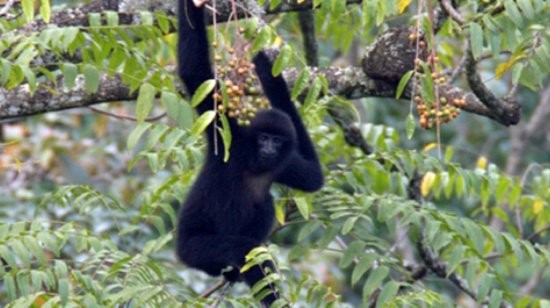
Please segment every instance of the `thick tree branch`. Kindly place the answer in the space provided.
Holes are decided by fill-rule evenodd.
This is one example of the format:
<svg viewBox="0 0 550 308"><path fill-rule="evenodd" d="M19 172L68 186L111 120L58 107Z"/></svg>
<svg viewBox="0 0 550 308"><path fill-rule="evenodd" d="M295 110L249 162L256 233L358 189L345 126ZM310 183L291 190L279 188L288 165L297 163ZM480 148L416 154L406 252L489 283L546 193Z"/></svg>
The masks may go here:
<svg viewBox="0 0 550 308"><path fill-rule="evenodd" d="M476 97L490 110L492 118L498 121L498 122L507 126L519 123L521 107L518 102L511 97L497 98L485 85L476 69L477 62L472 53L470 44L468 44L465 63L466 77L468 84Z"/></svg>
<svg viewBox="0 0 550 308"><path fill-rule="evenodd" d="M10 90L4 88L0 88L0 120L13 119L38 114L72 108L78 108L94 104L118 101L135 100L137 97L137 93L130 93L129 87L122 82L120 76L116 75L112 78L104 74L100 78L99 86L96 93L88 93L85 88L83 76L78 76L75 85L72 89L65 89L61 76L58 80L56 84L49 82L40 85L34 94L32 93L27 85L23 85Z"/></svg>
<svg viewBox="0 0 550 308"><path fill-rule="evenodd" d="M55 84L48 82L40 84L33 96L27 84L8 90L0 87L0 121L71 108L77 108L100 103L122 101L131 101L136 99L137 93L130 93L128 86L123 83L118 74L111 78L106 74L101 75L97 93L86 93L83 77L79 76L73 89L66 89L61 77ZM319 74L324 75L328 81L331 93L350 99L355 99L374 96L381 97L395 97L395 84L367 77L361 68L355 67L340 68L335 66L327 68L311 68L312 78ZM451 99L461 97L465 98L466 104L463 108L470 112L495 119L500 122L500 118L494 116L493 112L484 106L473 93L468 93L457 87L449 86L441 86L441 95ZM288 84L292 88L300 72L296 69L290 69L283 72ZM403 98L410 99L409 94L405 93Z"/></svg>
<svg viewBox="0 0 550 308"><path fill-rule="evenodd" d="M54 24L59 27L78 26L88 26L88 14L93 13L97 13L101 14L107 11L119 12L119 23L122 25L139 24L139 11L161 11L170 16L174 16L176 11L177 4L177 0L169 1L156 0L144 1L120 0L93 0L85 4L76 8L70 8L55 12L50 19L50 24ZM225 22L232 18L241 18L259 15L258 9L262 9L266 15L278 14L286 12L311 10L313 4L313 0L306 0L299 4L293 0L284 0L280 5L275 8L271 9L268 3L264 8L258 8L257 4L257 0L238 0L237 15L233 16L232 6L229 0L218 0L216 4L217 18L217 22ZM37 20L27 25L22 31L30 31L34 32L43 30L48 24L41 20ZM362 3L362 0L347 0L347 5Z"/></svg>

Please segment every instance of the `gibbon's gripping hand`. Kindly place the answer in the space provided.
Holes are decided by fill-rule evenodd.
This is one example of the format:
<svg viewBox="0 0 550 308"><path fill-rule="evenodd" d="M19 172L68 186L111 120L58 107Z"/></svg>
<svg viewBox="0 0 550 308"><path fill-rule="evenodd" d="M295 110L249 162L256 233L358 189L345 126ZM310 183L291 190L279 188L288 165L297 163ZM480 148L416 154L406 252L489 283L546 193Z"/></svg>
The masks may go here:
<svg viewBox="0 0 550 308"><path fill-rule="evenodd" d="M211 0L192 0L194 4L197 8L199 8L206 4L206 3L210 1Z"/></svg>

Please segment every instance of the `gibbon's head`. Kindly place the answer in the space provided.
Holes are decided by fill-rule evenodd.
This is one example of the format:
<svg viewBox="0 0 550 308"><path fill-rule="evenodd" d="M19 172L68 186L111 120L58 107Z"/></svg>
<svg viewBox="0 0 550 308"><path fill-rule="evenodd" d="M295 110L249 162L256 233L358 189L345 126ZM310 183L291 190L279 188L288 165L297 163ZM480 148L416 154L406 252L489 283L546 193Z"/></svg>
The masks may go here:
<svg viewBox="0 0 550 308"><path fill-rule="evenodd" d="M251 148L253 153L250 159L250 170L257 173L276 171L285 167L289 157L296 148L296 132L293 124L289 116L283 112L273 109L259 111L252 120L248 128Z"/></svg>

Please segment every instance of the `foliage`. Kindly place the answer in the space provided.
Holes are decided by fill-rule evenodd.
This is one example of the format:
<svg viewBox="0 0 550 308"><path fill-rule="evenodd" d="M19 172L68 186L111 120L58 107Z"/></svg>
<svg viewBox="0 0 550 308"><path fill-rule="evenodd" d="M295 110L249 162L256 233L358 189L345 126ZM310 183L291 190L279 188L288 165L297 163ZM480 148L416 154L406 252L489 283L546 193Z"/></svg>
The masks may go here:
<svg viewBox="0 0 550 308"><path fill-rule="evenodd" d="M19 143L1 145L0 170L40 177L36 169L48 175L42 186L24 180L21 187L10 186L6 175L6 188L0 188L0 251L1 305L10 307L49 306L118 306L155 307L185 305L203 306L223 302L229 306L247 307L256 303L248 290L235 286L230 294L205 297L199 295L216 280L186 268L174 258L172 242L178 207L202 162L201 130L214 119L214 112L206 119L192 119L192 107L200 98L183 99L177 88L177 77L169 70L174 61L174 20L161 12L141 12L138 25L121 24L117 13L90 14L88 26L58 27L52 24L37 33L20 30L35 17L31 1L23 0L19 18L0 18L0 85L9 90L25 83L33 92L47 81L69 88L82 81L89 93L97 93L101 75L118 76L138 97L135 105L136 123L119 129L88 115L42 118L47 124L27 123L34 134L49 125L70 135L38 135L41 143L26 142L22 132ZM326 186L314 196L275 187L277 221L272 244L250 253L248 266L272 258L279 268L261 283L276 283L283 291L283 302L329 307L364 305L375 301L377 306L451 306L454 301L464 301L466 291L451 287L460 283L473 294L473 300L496 308L505 302L517 307L550 305L543 297L550 287L550 252L548 243L550 220L550 169L545 165L526 171L522 180L504 173L498 165L479 159L476 166L466 163L461 148L444 145L444 156L426 147L422 152L422 138L430 138L412 130L413 120L407 120L407 137L418 138L415 145L405 142L387 114L389 125L361 124L361 133L377 151L369 156L347 144L343 132L327 119L327 108L338 99L331 96L326 78L318 76L312 80L298 44L285 44L274 65L275 74L292 65L303 68L292 90L292 97L304 101L300 109L317 146L325 170ZM493 63L487 70L502 82L515 81L534 91L544 82L550 70L549 4L540 0L468 2L465 26L448 19L438 35L437 50L443 66L452 67L462 58L460 46L469 39L475 58L489 57ZM327 46L322 57L329 59L338 52L348 52L355 39L370 41L397 16L413 17L411 1L369 0L349 7L339 0L314 0L319 40ZM285 40L294 43L295 19L286 15L258 28L258 20L242 21L242 26L255 30L251 45L253 50ZM540 272L540 284L532 294L521 294L521 286ZM158 110L167 111L168 120L152 124L145 119ZM235 29L219 27L215 33L230 44ZM83 177L74 161L100 170ZM46 21L50 13L48 1L41 1L40 14ZM504 223L500 231L488 225L492 215ZM432 26L426 16L419 17L425 31ZM69 171L59 171L53 162L63 162ZM262 1L275 8L281 1ZM417 269L428 271L418 277Z"/></svg>

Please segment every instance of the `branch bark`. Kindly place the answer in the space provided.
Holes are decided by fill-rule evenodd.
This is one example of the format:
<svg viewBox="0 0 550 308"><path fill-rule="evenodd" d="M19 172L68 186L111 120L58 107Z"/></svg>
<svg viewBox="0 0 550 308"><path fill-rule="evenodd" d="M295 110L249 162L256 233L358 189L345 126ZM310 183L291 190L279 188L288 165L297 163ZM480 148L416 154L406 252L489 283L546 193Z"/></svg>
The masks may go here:
<svg viewBox="0 0 550 308"><path fill-rule="evenodd" d="M33 95L27 85L22 85L10 90L0 87L0 121L11 120L38 114L88 106L107 102L132 101L138 97L136 92L131 93L129 87L123 83L120 75L116 74L112 77L102 73L100 78L99 87L97 93L88 93L85 89L83 76L78 77L74 87L70 89L66 88L61 77L55 83L47 82L40 85ZM326 68L311 68L312 78L319 74L325 75L332 93L350 99L355 99L374 96L381 97L395 97L395 84L367 77L361 68L355 67L340 68L335 66ZM491 111L483 107L483 105L473 94L465 92L460 88L449 86L441 88L442 94L451 97L466 97L467 103L465 108L469 111L488 117L492 117ZM294 86L300 71L296 69L288 69L283 74L290 88ZM182 93L184 92L183 86L178 86ZM410 99L409 95L405 94L403 98ZM174 72L175 67L168 70Z"/></svg>

